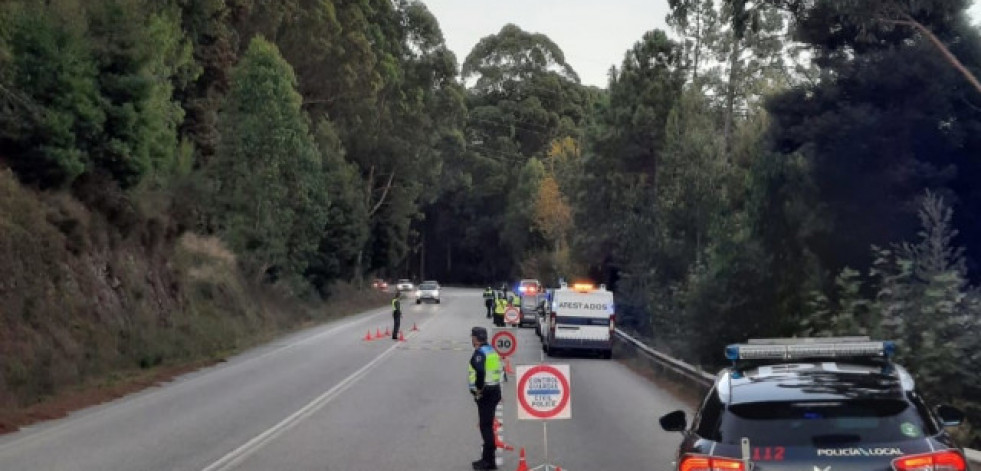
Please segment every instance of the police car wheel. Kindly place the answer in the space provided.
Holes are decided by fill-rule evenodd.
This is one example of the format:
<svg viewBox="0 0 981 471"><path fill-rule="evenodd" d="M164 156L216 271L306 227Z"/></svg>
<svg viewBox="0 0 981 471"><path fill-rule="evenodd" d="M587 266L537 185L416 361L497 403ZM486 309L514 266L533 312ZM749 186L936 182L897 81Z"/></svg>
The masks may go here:
<svg viewBox="0 0 981 471"><path fill-rule="evenodd" d="M436 304L440 304L441 300L440 302L440 299L436 299Z"/></svg>
<svg viewBox="0 0 981 471"><path fill-rule="evenodd" d="M421 302L421 299L417 299L416 302L416 304L421 304L422 300Z"/></svg>

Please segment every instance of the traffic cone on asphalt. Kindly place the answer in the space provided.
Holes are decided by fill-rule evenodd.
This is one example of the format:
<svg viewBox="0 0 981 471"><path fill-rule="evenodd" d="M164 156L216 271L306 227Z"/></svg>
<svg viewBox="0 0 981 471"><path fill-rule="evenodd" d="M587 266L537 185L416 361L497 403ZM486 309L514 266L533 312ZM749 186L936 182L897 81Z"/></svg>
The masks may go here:
<svg viewBox="0 0 981 471"><path fill-rule="evenodd" d="M369 329L366 334L366 335L363 340L368 341L374 340L373 339L371 335L370 330L371 329Z"/></svg>
<svg viewBox="0 0 981 471"><path fill-rule="evenodd" d="M400 342L406 342L406 340L402 331L400 329L399 333L398 340Z"/></svg>
<svg viewBox="0 0 981 471"><path fill-rule="evenodd" d="M518 468L514 471L529 471L528 464L527 466L525 450L523 447L520 450Z"/></svg>
<svg viewBox="0 0 981 471"><path fill-rule="evenodd" d="M384 335L387 337L391 336L391 332L389 328L387 326Z"/></svg>
<svg viewBox="0 0 981 471"><path fill-rule="evenodd" d="M493 428L495 440L495 448L501 449L509 451L513 451L514 447L504 442L499 433L500 428L501 430L502 424L495 418Z"/></svg>
<svg viewBox="0 0 981 471"><path fill-rule="evenodd" d="M505 373L512 374L512 376L515 372L512 367L510 361L509 357L505 357Z"/></svg>
<svg viewBox="0 0 981 471"><path fill-rule="evenodd" d="M415 321L411 330L412 331L418 331L419 329L417 327Z"/></svg>
<svg viewBox="0 0 981 471"><path fill-rule="evenodd" d="M380 328L376 328L376 330L375 339L379 339L382 338L382 334L380 330Z"/></svg>

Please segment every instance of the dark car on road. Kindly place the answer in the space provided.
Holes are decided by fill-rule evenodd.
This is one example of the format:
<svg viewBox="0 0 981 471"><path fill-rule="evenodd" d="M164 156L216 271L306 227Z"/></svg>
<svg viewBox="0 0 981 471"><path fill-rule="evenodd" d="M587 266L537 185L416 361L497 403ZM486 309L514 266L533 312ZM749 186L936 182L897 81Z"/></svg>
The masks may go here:
<svg viewBox="0 0 981 471"><path fill-rule="evenodd" d="M910 373L890 360L895 347L891 342L871 341L866 338L849 337L833 339L766 339L728 346L725 356L735 364L721 371L689 426L683 411L676 411L661 417L662 429L684 433L674 468L680 471L964 471L969 469L964 456L944 428L961 424L963 413L950 406L929 407L917 391Z"/></svg>
<svg viewBox="0 0 981 471"><path fill-rule="evenodd" d="M534 327L538 325L539 321L539 317L544 315L545 303L546 302L545 293L539 292L536 294L526 294L520 297L520 316L519 327L529 326Z"/></svg>

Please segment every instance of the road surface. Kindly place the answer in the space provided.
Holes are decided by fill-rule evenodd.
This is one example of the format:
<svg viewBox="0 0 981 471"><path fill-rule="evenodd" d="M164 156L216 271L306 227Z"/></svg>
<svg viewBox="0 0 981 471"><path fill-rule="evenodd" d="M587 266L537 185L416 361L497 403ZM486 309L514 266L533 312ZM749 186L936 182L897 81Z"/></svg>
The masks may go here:
<svg viewBox="0 0 981 471"><path fill-rule="evenodd" d="M467 470L480 453L476 408L466 389L467 362L472 351L468 334L473 325L491 326L478 290L444 289L441 305L404 302L403 328L410 329L406 343L383 339L366 342L362 337L391 325L390 310L380 309L298 333L156 388L0 438L0 471L68 470L123 471L316 470L320 471L417 470ZM549 362L571 364L572 388L572 419L548 423L550 461L569 471L667 469L681 435L661 432L656 419L660 414L687 406L617 362L588 357L548 358ZM514 378L504 391L504 440L517 448L524 447L531 467L543 463L542 423L516 420ZM532 329L518 329L519 346L513 364L530 364L542 361L540 344ZM507 471L517 467L517 451L502 453Z"/></svg>

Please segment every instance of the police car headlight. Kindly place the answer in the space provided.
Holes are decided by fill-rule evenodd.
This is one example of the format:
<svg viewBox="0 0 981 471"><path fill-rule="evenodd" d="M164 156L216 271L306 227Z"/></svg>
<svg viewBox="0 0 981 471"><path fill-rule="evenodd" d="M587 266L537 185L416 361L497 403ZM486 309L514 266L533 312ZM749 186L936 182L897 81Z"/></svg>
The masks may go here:
<svg viewBox="0 0 981 471"><path fill-rule="evenodd" d="M417 290L415 294L416 297L420 297L421 295L421 291Z"/></svg>

